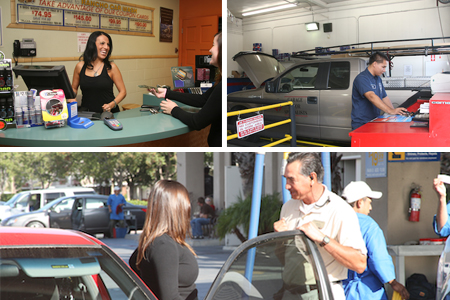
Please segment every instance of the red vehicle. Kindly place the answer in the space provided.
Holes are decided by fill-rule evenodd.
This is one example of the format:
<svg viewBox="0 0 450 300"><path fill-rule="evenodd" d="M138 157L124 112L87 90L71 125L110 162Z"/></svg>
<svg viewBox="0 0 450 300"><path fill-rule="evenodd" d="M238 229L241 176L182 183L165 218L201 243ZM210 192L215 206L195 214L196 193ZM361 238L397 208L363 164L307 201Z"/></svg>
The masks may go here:
<svg viewBox="0 0 450 300"><path fill-rule="evenodd" d="M147 299L156 300L155 296L125 262L103 243L95 238L83 233L69 230L9 227L0 227L0 299L86 299L106 300L117 299Z"/></svg>
<svg viewBox="0 0 450 300"><path fill-rule="evenodd" d="M11 227L0 227L0 300L57 299L103 300L134 300L157 299L154 295L126 263L109 248L99 240L81 232L68 230L47 228ZM316 244L310 240L299 230L265 234L247 241L238 247L230 256L220 271L204 300L224 300L305 299L300 296L306 293L309 299L334 300L326 270ZM295 294L290 293L292 289L286 289L287 284L296 287Z"/></svg>

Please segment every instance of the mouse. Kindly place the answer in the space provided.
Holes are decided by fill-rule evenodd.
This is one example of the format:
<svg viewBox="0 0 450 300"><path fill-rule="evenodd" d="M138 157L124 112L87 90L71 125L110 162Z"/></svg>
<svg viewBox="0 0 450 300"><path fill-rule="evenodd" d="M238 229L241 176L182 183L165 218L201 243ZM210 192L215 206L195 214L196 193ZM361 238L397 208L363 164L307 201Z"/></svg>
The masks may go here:
<svg viewBox="0 0 450 300"><path fill-rule="evenodd" d="M100 120L109 119L114 119L114 117L113 113L112 113L109 111L105 111L101 114L100 119Z"/></svg>

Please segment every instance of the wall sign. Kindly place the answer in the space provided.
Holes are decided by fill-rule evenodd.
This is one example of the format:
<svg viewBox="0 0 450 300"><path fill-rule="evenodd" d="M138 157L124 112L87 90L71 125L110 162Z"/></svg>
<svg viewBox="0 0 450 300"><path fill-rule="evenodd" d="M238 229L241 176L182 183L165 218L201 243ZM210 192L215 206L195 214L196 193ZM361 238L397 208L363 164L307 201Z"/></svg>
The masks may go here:
<svg viewBox="0 0 450 300"><path fill-rule="evenodd" d="M161 7L160 10L160 42L172 42L173 32L173 11L174 10Z"/></svg>
<svg viewBox="0 0 450 300"><path fill-rule="evenodd" d="M379 178L386 177L387 175L387 156L385 152L369 152L367 153L366 154L366 160L365 158L366 166L366 178Z"/></svg>
<svg viewBox="0 0 450 300"><path fill-rule="evenodd" d="M130 32L143 33L150 36L154 36L153 31L153 18L154 8L139 6L132 4L121 4L104 1L80 0L16 0L17 24L43 25L86 28L104 30L114 30L120 32Z"/></svg>
<svg viewBox="0 0 450 300"><path fill-rule="evenodd" d="M417 162L436 161L440 161L440 153L438 152L389 152L389 159L388 157L389 162Z"/></svg>

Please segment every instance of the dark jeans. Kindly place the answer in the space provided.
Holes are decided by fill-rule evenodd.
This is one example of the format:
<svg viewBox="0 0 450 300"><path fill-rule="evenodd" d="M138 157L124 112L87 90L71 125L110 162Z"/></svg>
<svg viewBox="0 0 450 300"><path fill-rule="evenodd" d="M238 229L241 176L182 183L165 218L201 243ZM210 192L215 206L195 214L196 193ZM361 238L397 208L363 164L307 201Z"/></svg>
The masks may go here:
<svg viewBox="0 0 450 300"><path fill-rule="evenodd" d="M110 219L109 225L110 235L111 238L114 237L114 229L118 223L118 227L124 228L125 226L126 228L125 220L121 219L123 220Z"/></svg>

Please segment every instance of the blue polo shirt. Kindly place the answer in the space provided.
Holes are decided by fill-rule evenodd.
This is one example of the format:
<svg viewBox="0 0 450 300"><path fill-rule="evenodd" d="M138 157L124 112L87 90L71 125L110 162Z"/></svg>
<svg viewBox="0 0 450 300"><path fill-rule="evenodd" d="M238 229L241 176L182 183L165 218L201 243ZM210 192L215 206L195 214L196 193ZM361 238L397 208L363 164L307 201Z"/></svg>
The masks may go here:
<svg viewBox="0 0 450 300"><path fill-rule="evenodd" d="M112 211L110 214L110 219L119 220L123 220L124 218L124 214L123 210L118 214L116 214L116 210L118 205L122 203L126 205L126 201L123 195L121 194L118 195L112 194L108 197L107 201L107 205L111 206Z"/></svg>
<svg viewBox="0 0 450 300"><path fill-rule="evenodd" d="M379 76L374 76L370 73L367 67L364 71L357 75L353 83L352 98L352 106L351 119L352 131L363 125L367 123L380 115L380 109L374 105L363 95L367 92L372 91L381 99L385 98L387 95L383 85L382 80Z"/></svg>
<svg viewBox="0 0 450 300"><path fill-rule="evenodd" d="M436 215L434 215L433 222L433 226L435 233L441 237L448 237L450 234L450 215L446 223L442 228L441 231L438 231L436 219ZM450 212L450 203L448 204L447 205L447 211Z"/></svg>
<svg viewBox="0 0 450 300"><path fill-rule="evenodd" d="M384 288L384 284L395 279L395 271L392 259L388 253L385 239L382 230L372 218L363 214L357 213L361 232L367 248L367 266L365 271L361 274L351 270L348 271L348 279L344 280L343 284L347 300L387 300L388 298Z"/></svg>

